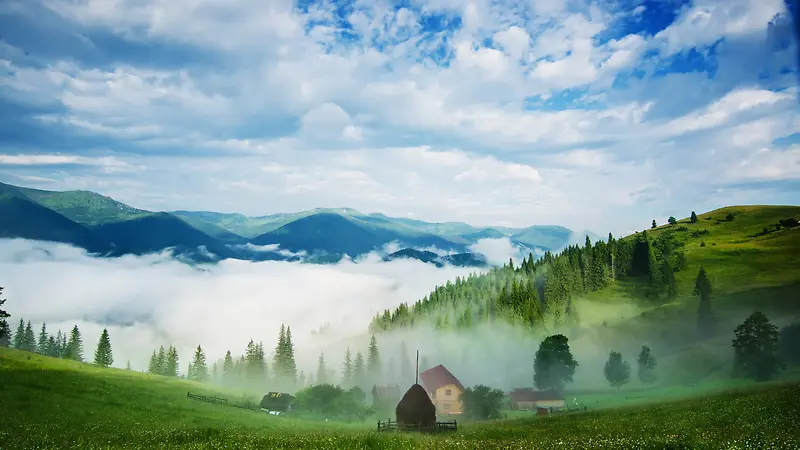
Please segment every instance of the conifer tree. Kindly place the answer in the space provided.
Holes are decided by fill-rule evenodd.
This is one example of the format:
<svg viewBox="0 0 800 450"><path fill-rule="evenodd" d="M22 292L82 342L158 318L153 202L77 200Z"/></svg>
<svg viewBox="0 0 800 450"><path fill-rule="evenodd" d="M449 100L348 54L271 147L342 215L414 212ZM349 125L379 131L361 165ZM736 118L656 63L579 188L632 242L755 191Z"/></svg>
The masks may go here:
<svg viewBox="0 0 800 450"><path fill-rule="evenodd" d="M381 374L381 364L380 355L375 335L373 334L370 340L367 363L367 374L369 378L368 382L371 383L377 382L380 378Z"/></svg>
<svg viewBox="0 0 800 450"><path fill-rule="evenodd" d="M285 373L291 387L295 386L297 375L297 370L294 351L294 345L292 341L291 327L287 325L285 340L285 347L284 351L285 355Z"/></svg>
<svg viewBox="0 0 800 450"><path fill-rule="evenodd" d="M299 389L306 387L307 380L306 377L305 373L301 370L298 376L297 387Z"/></svg>
<svg viewBox="0 0 800 450"><path fill-rule="evenodd" d="M46 323L43 323L39 334L37 348L37 352L43 355L48 355L48 335L46 329Z"/></svg>
<svg viewBox="0 0 800 450"><path fill-rule="evenodd" d="M655 229L656 227L657 229L657 225L655 219L653 219L651 226L651 228Z"/></svg>
<svg viewBox="0 0 800 450"><path fill-rule="evenodd" d="M174 346L170 345L167 351L166 356L166 360L164 368L164 375L172 377L177 377L179 369L179 358L177 352L177 350Z"/></svg>
<svg viewBox="0 0 800 450"><path fill-rule="evenodd" d="M326 384L330 382L329 381L327 376L328 372L326 364L324 357L324 352L321 352L318 360L317 377L316 381L318 385Z"/></svg>
<svg viewBox="0 0 800 450"><path fill-rule="evenodd" d="M188 368L187 379L203 382L207 381L208 377L208 369L206 363L206 357L200 345L197 346L194 357Z"/></svg>
<svg viewBox="0 0 800 450"><path fill-rule="evenodd" d="M61 334L60 332L60 340L58 343L58 352L60 357L62 358L66 358L67 352L67 334L62 332Z"/></svg>
<svg viewBox="0 0 800 450"><path fill-rule="evenodd" d="M344 360L343 366L342 387L349 389L353 384L353 364L352 359L351 352L349 347L347 347Z"/></svg>
<svg viewBox="0 0 800 450"><path fill-rule="evenodd" d="M698 219L698 218L695 212L693 211L691 212L690 221L692 223L697 223Z"/></svg>
<svg viewBox="0 0 800 450"><path fill-rule="evenodd" d="M6 311L0 308L0 347L8 347L10 343L11 339L11 330L9 325L6 319L12 316ZM0 285L0 307L7 301L2 296L3 287Z"/></svg>
<svg viewBox="0 0 800 450"><path fill-rule="evenodd" d="M161 374L161 371L159 365L158 356L155 350L154 349L149 362L147 372L153 374Z"/></svg>
<svg viewBox="0 0 800 450"><path fill-rule="evenodd" d="M81 334L76 324L71 331L69 336L69 340L66 346L65 358L77 361L82 362L84 361L83 356L83 346Z"/></svg>
<svg viewBox="0 0 800 450"><path fill-rule="evenodd" d="M47 351L46 355L52 357L60 357L57 340L55 336L51 335L48 338L47 347Z"/></svg>
<svg viewBox="0 0 800 450"><path fill-rule="evenodd" d="M697 319L698 329L701 338L710 336L712 332L713 320L710 298L712 293L712 288L711 283L702 265L695 280L695 285L693 290L693 294L699 297L699 302Z"/></svg>
<svg viewBox="0 0 800 450"><path fill-rule="evenodd" d="M22 318L20 318L18 326L16 331L14 335L13 343L13 347L17 349L23 350L25 341L25 327L24 322Z"/></svg>
<svg viewBox="0 0 800 450"><path fill-rule="evenodd" d="M273 358L273 369L276 380L281 380L285 375L286 357L285 353L286 347L286 334L285 325L281 323L279 334L278 342L276 346Z"/></svg>
<svg viewBox="0 0 800 450"><path fill-rule="evenodd" d="M230 384L234 382L235 375L234 364L230 350L227 350L223 362L222 373L222 377L223 383Z"/></svg>
<svg viewBox="0 0 800 450"><path fill-rule="evenodd" d="M106 328L104 328L99 339L94 357L94 363L101 366L106 367L113 365L113 358L111 345L109 335Z"/></svg>
<svg viewBox="0 0 800 450"><path fill-rule="evenodd" d="M162 344L159 348L156 359L156 366L157 372L153 372L161 375L168 375L166 370L167 366L167 358L165 349Z"/></svg>
<svg viewBox="0 0 800 450"><path fill-rule="evenodd" d="M126 363L126 365L125 370L130 371L132 371L132 367L130 362L129 359Z"/></svg>
<svg viewBox="0 0 800 450"><path fill-rule="evenodd" d="M32 352L36 352L37 348L36 337L32 325L29 320L25 328L24 338L23 349Z"/></svg>
<svg viewBox="0 0 800 450"><path fill-rule="evenodd" d="M353 370L353 374L354 384L360 388L364 390L367 385L367 377L365 363L363 356L361 352L357 352L354 363Z"/></svg>

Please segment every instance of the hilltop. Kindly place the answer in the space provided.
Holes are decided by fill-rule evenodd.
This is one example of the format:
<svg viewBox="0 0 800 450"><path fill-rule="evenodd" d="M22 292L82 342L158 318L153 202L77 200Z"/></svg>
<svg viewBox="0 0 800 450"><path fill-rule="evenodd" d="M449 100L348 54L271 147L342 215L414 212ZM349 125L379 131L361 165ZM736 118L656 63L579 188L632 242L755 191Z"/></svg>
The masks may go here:
<svg viewBox="0 0 800 450"><path fill-rule="evenodd" d="M762 311L779 324L800 316L800 227L793 225L800 216L800 206L734 206L699 214L694 222L689 217L624 237L570 246L560 253L547 252L542 259L527 258L520 267L506 266L437 287L426 297L378 315L371 324L371 331L383 333L415 327L467 329L481 323L500 321L531 329L532 334L567 333L577 345L602 343L606 348L619 349L632 353L645 342L649 343L681 380L699 379L710 374L730 372L730 342L733 328L755 309ZM713 290L711 301L717 326L703 339L697 339L697 299L693 294L694 282L701 265L709 275Z"/></svg>
<svg viewBox="0 0 800 450"><path fill-rule="evenodd" d="M517 247L527 251L538 249L544 250L561 248L574 240L576 234L567 228L556 226L535 226L517 229L502 227L477 227L458 222L436 223L391 217L378 213L365 214L350 208L320 208L294 213L283 213L253 217L240 214L181 210L169 212L156 212L135 208L106 196L88 191L44 191L0 183L0 197L6 199L1 207L12 211L0 225L0 237L45 240L72 244L98 255L142 254L167 250L187 261L207 262L228 258L251 260L284 260L322 263L335 262L346 256L353 258L372 252L381 252L390 245L408 251L405 256L434 264L450 264L479 267L485 266L485 258L469 248L483 238L507 238ZM434 261L416 257L432 249L446 255ZM26 225L35 221L37 225L33 230Z"/></svg>

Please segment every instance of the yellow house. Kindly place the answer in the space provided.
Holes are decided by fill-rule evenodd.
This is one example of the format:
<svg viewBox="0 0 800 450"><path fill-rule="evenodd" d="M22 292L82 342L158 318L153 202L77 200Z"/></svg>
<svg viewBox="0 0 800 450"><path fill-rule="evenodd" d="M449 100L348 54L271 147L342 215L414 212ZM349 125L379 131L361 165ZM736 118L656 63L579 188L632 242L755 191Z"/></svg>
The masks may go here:
<svg viewBox="0 0 800 450"><path fill-rule="evenodd" d="M456 415L463 413L463 406L460 397L464 391L464 387L458 379L442 365L439 365L420 373L421 383L430 397L436 408L437 415Z"/></svg>

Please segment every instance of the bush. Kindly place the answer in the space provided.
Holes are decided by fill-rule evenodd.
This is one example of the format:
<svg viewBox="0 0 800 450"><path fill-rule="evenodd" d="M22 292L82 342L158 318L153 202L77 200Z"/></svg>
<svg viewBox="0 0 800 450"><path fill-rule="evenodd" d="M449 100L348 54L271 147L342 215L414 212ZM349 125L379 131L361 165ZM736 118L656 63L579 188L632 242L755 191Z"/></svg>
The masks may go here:
<svg viewBox="0 0 800 450"><path fill-rule="evenodd" d="M705 247L706 245L704 241L701 241L700 246L701 247Z"/></svg>
<svg viewBox="0 0 800 450"><path fill-rule="evenodd" d="M800 225L800 221L794 218L786 218L788 219L783 219L779 220L779 225L780 225L786 228L792 228L796 227Z"/></svg>
<svg viewBox="0 0 800 450"><path fill-rule="evenodd" d="M680 232L684 232L688 231L688 227L684 226L679 226L681 227L676 228L676 231Z"/></svg>
<svg viewBox="0 0 800 450"><path fill-rule="evenodd" d="M730 222L732 222L734 219L734 215L732 213L728 213L725 218L725 221Z"/></svg>
<svg viewBox="0 0 800 450"><path fill-rule="evenodd" d="M296 411L330 419L338 419L348 421L358 418L362 421L366 419L369 411L364 405L365 392L357 387L345 391L341 387L328 384L322 384L303 389L296 394Z"/></svg>

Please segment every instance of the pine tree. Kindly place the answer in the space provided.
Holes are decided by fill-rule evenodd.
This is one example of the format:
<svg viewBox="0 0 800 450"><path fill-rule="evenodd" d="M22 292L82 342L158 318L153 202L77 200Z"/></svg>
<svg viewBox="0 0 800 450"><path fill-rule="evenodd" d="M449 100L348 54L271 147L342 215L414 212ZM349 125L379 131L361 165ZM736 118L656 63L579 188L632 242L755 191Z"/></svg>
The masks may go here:
<svg viewBox="0 0 800 450"><path fill-rule="evenodd" d="M342 387L349 389L353 384L353 366L350 348L348 346L344 358L343 368Z"/></svg>
<svg viewBox="0 0 800 450"><path fill-rule="evenodd" d="M200 345L198 345L194 355L194 360L190 363L187 375L187 379L204 382L208 379L208 369L206 363L206 357Z"/></svg>
<svg viewBox="0 0 800 450"><path fill-rule="evenodd" d="M234 364L230 350L227 350L223 361L222 373L222 377L223 383L232 384L234 380L235 375L234 368Z"/></svg>
<svg viewBox="0 0 800 450"><path fill-rule="evenodd" d="M60 357L57 341L55 336L51 335L48 337L47 350L46 355L52 357Z"/></svg>
<svg viewBox="0 0 800 450"><path fill-rule="evenodd" d="M112 350L109 335L106 328L104 328L99 339L94 357L94 363L101 366L106 367L111 366L113 362Z"/></svg>
<svg viewBox="0 0 800 450"><path fill-rule="evenodd" d="M329 383L328 376L328 372L323 352L321 352L318 359L317 378L317 384L320 385Z"/></svg>
<svg viewBox="0 0 800 450"><path fill-rule="evenodd" d="M167 350L166 355L166 359L164 367L164 375L172 377L177 377L179 369L179 358L177 352L177 350L174 346L170 345Z"/></svg>
<svg viewBox="0 0 800 450"><path fill-rule="evenodd" d="M247 382L252 384L256 383L260 385L266 381L267 367L264 357L263 346L261 342L255 344L251 338L248 344L245 357L246 365L245 370Z"/></svg>
<svg viewBox="0 0 800 450"><path fill-rule="evenodd" d="M381 364L380 355L375 335L373 334L370 341L368 352L367 367L368 383L375 383L381 378Z"/></svg>
<svg viewBox="0 0 800 450"><path fill-rule="evenodd" d="M13 343L13 347L17 349L24 350L25 334L25 327L24 322L22 318L20 318L18 327L14 336Z"/></svg>
<svg viewBox="0 0 800 450"><path fill-rule="evenodd" d="M11 337L11 330L9 325L6 319L12 316L6 311L0 308L0 347L8 347L10 343ZM0 285L0 305L1 307L7 300L2 298L2 292L4 288Z"/></svg>
<svg viewBox="0 0 800 450"><path fill-rule="evenodd" d="M37 352L43 355L48 355L48 335L46 329L46 323L43 323L41 329L38 339Z"/></svg>
<svg viewBox="0 0 800 450"><path fill-rule="evenodd" d="M297 369L294 351L294 345L292 341L291 327L287 325L285 341L285 373L291 387L295 386L297 375Z"/></svg>
<svg viewBox="0 0 800 450"><path fill-rule="evenodd" d="M655 219L652 220L651 228L655 229L656 227L657 229L657 225Z"/></svg>
<svg viewBox="0 0 800 450"><path fill-rule="evenodd" d="M713 318L710 299L712 292L712 287L706 272L701 265L695 281L695 285L693 290L693 294L699 297L699 302L697 320L698 330L700 337L709 337L713 332Z"/></svg>
<svg viewBox="0 0 800 450"><path fill-rule="evenodd" d="M273 358L273 369L276 380L281 381L287 372L285 370L286 366L286 334L285 325L281 323L278 341Z"/></svg>
<svg viewBox="0 0 800 450"><path fill-rule="evenodd" d="M692 223L696 223L698 222L698 218L695 212L693 211L691 212L690 221Z"/></svg>
<svg viewBox="0 0 800 450"><path fill-rule="evenodd" d="M367 377L364 358L361 352L357 352L354 363L353 372L354 385L364 390L367 385Z"/></svg>
<svg viewBox="0 0 800 450"><path fill-rule="evenodd" d="M32 325L30 321L28 321L25 328L24 337L23 349L32 352L36 352L37 348L36 337Z"/></svg>
<svg viewBox="0 0 800 450"><path fill-rule="evenodd" d="M640 381L645 384L651 384L656 381L657 377L655 373L655 369L657 364L656 360L648 346L644 345L637 359L638 372L637 374Z"/></svg>
<svg viewBox="0 0 800 450"><path fill-rule="evenodd" d="M130 361L127 361L126 364L125 370L130 371L132 371L132 367Z"/></svg>
<svg viewBox="0 0 800 450"><path fill-rule="evenodd" d="M147 371L152 374L161 374L161 370L160 370L157 352L154 349L150 359Z"/></svg>
<svg viewBox="0 0 800 450"><path fill-rule="evenodd" d="M76 324L71 331L69 337L69 341L66 346L65 354L65 358L77 361L82 362L84 361L83 356L83 349L82 338L79 330Z"/></svg>
<svg viewBox="0 0 800 450"><path fill-rule="evenodd" d="M58 349L59 357L64 358L66 358L68 349L67 348L68 343L67 342L67 334L59 331L60 335L60 340L58 343Z"/></svg>

